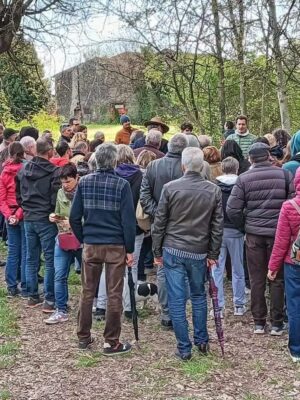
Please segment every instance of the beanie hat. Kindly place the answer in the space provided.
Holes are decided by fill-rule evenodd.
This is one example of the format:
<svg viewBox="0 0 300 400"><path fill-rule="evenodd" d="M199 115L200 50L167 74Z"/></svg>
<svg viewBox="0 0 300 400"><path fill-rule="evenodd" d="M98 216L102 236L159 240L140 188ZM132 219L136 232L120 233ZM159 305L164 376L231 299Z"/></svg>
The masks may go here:
<svg viewBox="0 0 300 400"><path fill-rule="evenodd" d="M254 143L249 149L249 156L253 159L257 161L264 161L268 159L270 152L270 148L267 144L260 142L256 142L258 143Z"/></svg>
<svg viewBox="0 0 300 400"><path fill-rule="evenodd" d="M120 124L124 125L122 124L126 123L131 121L130 120L129 116L125 115L122 115L120 118Z"/></svg>
<svg viewBox="0 0 300 400"><path fill-rule="evenodd" d="M12 136L18 133L18 131L14 129L10 128L6 128L3 133L3 136L4 140L7 140Z"/></svg>

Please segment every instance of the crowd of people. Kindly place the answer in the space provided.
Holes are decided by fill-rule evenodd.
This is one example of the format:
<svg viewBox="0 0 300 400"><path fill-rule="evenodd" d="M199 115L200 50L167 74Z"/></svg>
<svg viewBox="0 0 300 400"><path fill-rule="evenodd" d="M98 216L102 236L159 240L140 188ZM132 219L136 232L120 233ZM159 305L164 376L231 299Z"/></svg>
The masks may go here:
<svg viewBox="0 0 300 400"><path fill-rule="evenodd" d="M218 306L222 318L231 311L225 307L224 274L232 283L233 315L240 319L247 311L247 295L250 291L250 308L254 323L254 334L289 335L289 352L294 362L300 362L300 238L298 234L300 224L300 131L291 136L281 128L260 138L250 133L247 117L241 116L225 124L221 149L215 146L209 136L195 134L192 123L182 123L180 131L168 140L163 137L170 127L157 116L146 122L147 132L133 128L128 115L122 115L120 121L122 128L116 135L114 142L106 142L103 132L97 132L92 140L88 140L87 129L76 117L62 126L60 139L55 144L50 130L40 133L34 127L24 127L19 131L9 128L0 127L0 204L2 235L8 247L7 260L0 265L5 266L5 278L9 297L22 296L28 308L39 308L48 316L45 320L46 325L68 322L68 278L71 268L81 275L82 289L79 303L77 332L80 350L88 348L93 341L91 330L93 318L105 321L103 354L110 356L131 351L131 344L120 342L122 312L130 320L132 313L127 276L130 267L136 288L150 276L156 280L162 329L174 330L177 341L176 357L189 361L193 344L203 356L209 353L209 339L207 327L208 309L206 290L207 272L210 268L218 291ZM193 343L189 335L186 308L188 299L192 303ZM40 274L42 255L44 260L44 277ZM267 300L269 291L270 307Z"/></svg>

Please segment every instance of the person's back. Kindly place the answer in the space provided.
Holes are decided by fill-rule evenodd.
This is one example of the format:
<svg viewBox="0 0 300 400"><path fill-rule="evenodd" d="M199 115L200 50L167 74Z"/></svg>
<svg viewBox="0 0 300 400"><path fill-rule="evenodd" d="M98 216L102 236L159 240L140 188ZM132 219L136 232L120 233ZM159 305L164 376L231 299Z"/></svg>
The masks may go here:
<svg viewBox="0 0 300 400"><path fill-rule="evenodd" d="M291 160L285 163L282 168L289 171L294 177L295 175L297 170L300 165L300 131L299 131L294 134L294 135L291 140Z"/></svg>

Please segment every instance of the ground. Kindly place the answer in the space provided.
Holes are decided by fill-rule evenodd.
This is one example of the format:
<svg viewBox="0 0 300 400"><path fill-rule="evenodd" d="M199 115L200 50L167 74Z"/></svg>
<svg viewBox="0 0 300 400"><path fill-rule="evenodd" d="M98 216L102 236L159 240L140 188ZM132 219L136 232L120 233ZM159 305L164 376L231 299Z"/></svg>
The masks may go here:
<svg viewBox="0 0 300 400"><path fill-rule="evenodd" d="M151 305L140 312L140 349L135 345L131 353L114 358L106 358L101 355L103 324L99 322L93 326L93 333L97 340L92 350L88 351L77 350L76 327L76 316L80 287L79 277L72 272L70 279L71 307L70 322L57 326L46 326L43 321L44 317L39 309L29 310L25 308L25 301L20 299L7 299L4 281L4 268L0 269L0 399L33 400L115 399L146 400L155 399L190 400L194 399L229 400L255 400L300 399L300 368L292 363L287 352L287 336L276 338L266 335L259 337L253 335L250 312L241 318L233 317L232 308L228 302L227 315L224 321L225 341L225 358L222 359L214 328L213 320L209 322L209 331L211 339L211 355L205 358L198 355L196 350L191 361L183 363L174 358L175 342L173 333L161 330L158 316ZM122 338L130 341L134 339L131 323L123 321ZM228 282L225 287L230 297L230 286Z"/></svg>

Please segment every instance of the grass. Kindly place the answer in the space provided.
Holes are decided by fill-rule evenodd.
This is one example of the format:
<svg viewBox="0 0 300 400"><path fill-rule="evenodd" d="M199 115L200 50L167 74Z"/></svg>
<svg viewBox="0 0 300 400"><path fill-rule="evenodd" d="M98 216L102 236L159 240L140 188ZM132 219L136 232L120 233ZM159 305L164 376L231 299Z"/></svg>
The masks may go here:
<svg viewBox="0 0 300 400"><path fill-rule="evenodd" d="M19 329L17 323L17 317L14 311L10 305L9 304L6 298L2 297L0 297L0 336L4 337L5 338L9 338L13 336L17 336L19 332Z"/></svg>
<svg viewBox="0 0 300 400"><path fill-rule="evenodd" d="M6 389L0 389L0 400L7 400L11 399L11 395L9 391Z"/></svg>
<svg viewBox="0 0 300 400"><path fill-rule="evenodd" d="M208 356L206 357L193 357L190 361L183 363L181 363L181 369L184 374L193 379L205 378L208 374L211 371L220 365L212 356Z"/></svg>
<svg viewBox="0 0 300 400"><path fill-rule="evenodd" d="M250 393L246 393L243 397L242 400L263 400L263 398L261 396Z"/></svg>
<svg viewBox="0 0 300 400"><path fill-rule="evenodd" d="M76 362L76 367L79 368L89 368L94 367L102 360L100 360L102 355L98 352L95 352L91 353L87 353L79 356Z"/></svg>

